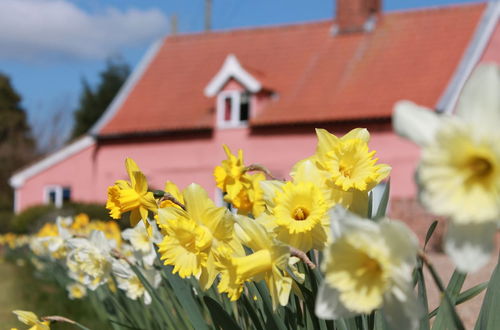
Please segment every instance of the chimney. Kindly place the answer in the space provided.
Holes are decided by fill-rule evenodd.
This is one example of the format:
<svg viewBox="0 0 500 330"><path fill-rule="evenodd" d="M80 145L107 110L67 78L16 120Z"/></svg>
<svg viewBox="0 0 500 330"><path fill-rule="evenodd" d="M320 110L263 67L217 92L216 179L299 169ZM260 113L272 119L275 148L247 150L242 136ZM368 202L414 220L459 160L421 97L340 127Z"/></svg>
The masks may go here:
<svg viewBox="0 0 500 330"><path fill-rule="evenodd" d="M336 0L336 30L337 34L369 31L373 29L376 18L381 12L381 0Z"/></svg>

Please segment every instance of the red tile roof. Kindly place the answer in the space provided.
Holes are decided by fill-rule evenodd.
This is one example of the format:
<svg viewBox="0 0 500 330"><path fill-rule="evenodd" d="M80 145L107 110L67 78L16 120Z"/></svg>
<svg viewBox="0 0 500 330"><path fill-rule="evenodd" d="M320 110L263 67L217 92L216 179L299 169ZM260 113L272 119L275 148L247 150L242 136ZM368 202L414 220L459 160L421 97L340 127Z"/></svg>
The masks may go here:
<svg viewBox="0 0 500 330"><path fill-rule="evenodd" d="M393 104L399 99L410 99L417 103L431 107L435 106L456 68L473 35L485 8L484 3L427 9L384 13L380 18L373 32L341 35L332 35L332 21L326 21L285 26L174 36L165 39L161 48L114 117L100 129L100 135L210 128L215 124L214 99L205 97L203 93L205 87L219 70L228 54L235 54L241 64L265 84L280 95L257 117L252 119L251 125L266 125L389 117Z"/></svg>

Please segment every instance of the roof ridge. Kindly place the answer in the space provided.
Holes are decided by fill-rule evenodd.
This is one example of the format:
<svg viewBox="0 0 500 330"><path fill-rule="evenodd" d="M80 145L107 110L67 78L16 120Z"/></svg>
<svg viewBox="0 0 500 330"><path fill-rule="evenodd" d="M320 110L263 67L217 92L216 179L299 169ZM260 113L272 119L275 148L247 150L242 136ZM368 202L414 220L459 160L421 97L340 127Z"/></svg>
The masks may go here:
<svg viewBox="0 0 500 330"><path fill-rule="evenodd" d="M444 4L428 6L424 7L412 8L401 9L389 10L384 13L388 14L412 14L418 12L425 12L445 10L460 9L467 9L470 7L482 6L486 6L488 1L482 0L468 0L471 2L462 3L458 3Z"/></svg>
<svg viewBox="0 0 500 330"><path fill-rule="evenodd" d="M300 29L307 27L311 27L315 25L322 27L327 24L333 24L336 19L319 19L321 20L316 20L288 23L280 23L257 26L250 26L222 29L214 30L209 32L201 31L180 33L175 35L169 35L165 37L166 41L195 40L201 38L214 38L227 36L229 34L237 34L239 35L247 33L263 33L271 31L289 29L289 30ZM485 6L488 1L483 1L471 0L471 2L463 3L458 3L439 5L417 8L390 10L382 12L385 15L398 15L433 12L442 10L463 9L478 6Z"/></svg>

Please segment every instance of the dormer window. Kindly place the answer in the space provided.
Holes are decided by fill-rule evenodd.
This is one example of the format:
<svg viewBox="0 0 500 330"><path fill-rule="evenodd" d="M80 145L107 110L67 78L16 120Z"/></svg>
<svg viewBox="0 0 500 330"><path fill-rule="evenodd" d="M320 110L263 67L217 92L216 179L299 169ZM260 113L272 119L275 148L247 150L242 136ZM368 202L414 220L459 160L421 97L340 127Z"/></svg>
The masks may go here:
<svg viewBox="0 0 500 330"><path fill-rule="evenodd" d="M250 114L250 93L238 91L224 91L219 93L217 105L217 123L219 128L229 128L246 127L247 125Z"/></svg>

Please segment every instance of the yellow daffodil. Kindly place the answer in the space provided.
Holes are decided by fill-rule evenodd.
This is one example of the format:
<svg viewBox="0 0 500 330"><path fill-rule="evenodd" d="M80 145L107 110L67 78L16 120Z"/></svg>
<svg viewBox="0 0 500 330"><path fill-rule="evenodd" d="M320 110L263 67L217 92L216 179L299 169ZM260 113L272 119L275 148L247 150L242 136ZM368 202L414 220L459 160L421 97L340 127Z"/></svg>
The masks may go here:
<svg viewBox="0 0 500 330"><path fill-rule="evenodd" d="M120 180L116 181L115 185L108 188L108 199L105 207L110 211L110 216L114 219L120 219L122 214L126 212L130 212L130 221L132 226L134 226L142 219L148 227L149 225L146 220L148 216L148 210L152 211L156 211L157 205L152 192L148 192L148 187L145 175L140 170L136 163L131 159L127 157L125 164L130 181Z"/></svg>
<svg viewBox="0 0 500 330"><path fill-rule="evenodd" d="M242 250L241 246L234 236L234 221L232 215L224 208L215 206L213 202L209 199L205 190L198 185L192 184L183 191L186 210L174 207L159 208L158 213L158 222L160 227L166 234L162 242L158 244L161 257L165 264L174 266L173 272L178 273L183 278L193 276L199 278L202 288L207 289L211 286L217 274L214 261L214 251L219 245L224 245L235 250Z"/></svg>
<svg viewBox="0 0 500 330"><path fill-rule="evenodd" d="M277 239L296 248L306 252L312 249L322 249L326 243L329 224L328 210L331 204L325 199L323 192L312 182L303 181L301 182L288 182L285 184L276 184L265 182L262 185L267 192L267 211L256 219L269 230L276 234Z"/></svg>
<svg viewBox="0 0 500 330"><path fill-rule="evenodd" d="M246 171L246 167L243 160L243 154L242 150L238 150L238 156L233 155L228 147L225 144L223 147L227 157L220 166L216 166L214 170L214 175L217 187L225 193L224 200L234 205L238 209L238 213L243 214L247 214L251 213L255 216L259 214L263 211L263 206L259 182L265 179L264 173L255 173L251 174Z"/></svg>
<svg viewBox="0 0 500 330"><path fill-rule="evenodd" d="M500 70L495 64L479 65L465 85L457 105L455 116L439 115L433 111L416 105L408 101L402 101L396 104L393 119L394 127L397 133L406 137L423 147L422 157L417 174L420 200L430 211L438 215L449 217L451 221L445 239L445 250L453 259L459 270L464 272L477 270L488 261L494 246L494 234L500 218L500 152L498 126L500 122Z"/></svg>
<svg viewBox="0 0 500 330"><path fill-rule="evenodd" d="M332 241L325 251L325 258L322 267L325 277L317 298L316 307L316 313L320 318L329 319L336 319L364 313L370 313L377 309L382 309L385 317L394 329L416 329L420 314L420 307L413 292L412 273L416 260L418 241L414 234L400 222L384 219L377 223L366 219L362 219L347 211L341 207L337 206L332 210Z"/></svg>
<svg viewBox="0 0 500 330"><path fill-rule="evenodd" d="M264 279L270 292L274 310L279 305L285 306L288 302L292 284L292 278L287 276L283 272L287 265L290 257L290 248L272 237L263 226L252 219L241 216L237 219L237 224L235 228L238 238L248 247L253 251L249 256L238 257L238 253L232 255L227 252L218 256L218 266L221 271L221 280L218 288L220 292L226 292L232 300L236 300L241 293L243 282L250 280L259 281Z"/></svg>
<svg viewBox="0 0 500 330"><path fill-rule="evenodd" d="M18 317L19 321L29 326L30 326L29 330L50 330L50 322L48 321L41 321L35 313L29 311L15 310L12 312Z"/></svg>
<svg viewBox="0 0 500 330"><path fill-rule="evenodd" d="M377 160L374 156L376 151L369 151L368 143L370 136L366 129L356 128L339 138L323 129L316 129L318 140L316 152L313 156L296 164L291 173L292 178L299 174L308 161L313 163L319 172L317 176L321 177L324 182L319 185L326 185L323 190L328 189L330 195L328 199L335 204L340 203L345 207L363 216L367 216L368 204L368 192L389 175L391 167L384 164L377 164Z"/></svg>

